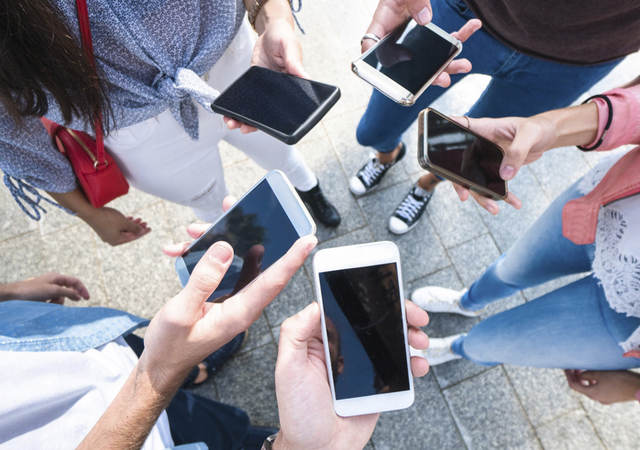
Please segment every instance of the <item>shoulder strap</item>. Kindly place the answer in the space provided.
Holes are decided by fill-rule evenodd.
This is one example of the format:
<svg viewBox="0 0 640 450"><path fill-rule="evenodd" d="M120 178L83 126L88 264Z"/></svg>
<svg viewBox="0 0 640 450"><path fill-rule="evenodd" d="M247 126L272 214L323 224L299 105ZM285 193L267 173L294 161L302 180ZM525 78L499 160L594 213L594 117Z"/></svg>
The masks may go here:
<svg viewBox="0 0 640 450"><path fill-rule="evenodd" d="M76 0L77 14L82 44L83 48L95 71L96 69L95 59L94 57L89 18L88 13L88 9L86 0ZM98 113L94 123L94 130L96 137L96 147L97 159L99 164L106 163L101 113Z"/></svg>

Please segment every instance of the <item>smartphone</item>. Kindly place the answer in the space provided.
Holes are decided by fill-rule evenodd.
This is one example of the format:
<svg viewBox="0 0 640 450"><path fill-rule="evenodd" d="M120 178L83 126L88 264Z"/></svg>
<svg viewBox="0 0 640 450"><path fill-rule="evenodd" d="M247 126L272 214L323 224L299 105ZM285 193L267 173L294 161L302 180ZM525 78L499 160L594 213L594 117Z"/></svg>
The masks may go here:
<svg viewBox="0 0 640 450"><path fill-rule="evenodd" d="M352 63L352 71L389 98L402 105L407 106L413 105L417 99L448 65L462 51L462 43L457 39L432 23L422 26L412 20L402 25L388 35L383 38Z"/></svg>
<svg viewBox="0 0 640 450"><path fill-rule="evenodd" d="M222 240L227 242L234 248L234 256L231 264L218 287L207 301L220 301L236 293L285 254L299 237L315 233L316 227L310 215L287 178L282 172L276 170L268 173L198 239L192 243L182 256L176 259L175 267L182 285L186 285L190 275L200 259L211 245Z"/></svg>
<svg viewBox="0 0 640 450"><path fill-rule="evenodd" d="M505 200L508 194L507 182L501 178L499 171L504 155L504 150L494 143L452 120L434 109L428 108L419 113L418 120L419 137L418 142L418 159L421 167L433 173L488 197L498 200Z"/></svg>
<svg viewBox="0 0 640 450"><path fill-rule="evenodd" d="M343 417L401 409L411 406L414 400L414 390L410 367L410 359L399 253L397 246L391 242L387 241L319 250L315 255L313 262L316 294L322 313L322 331L326 362L335 412Z"/></svg>
<svg viewBox="0 0 640 450"><path fill-rule="evenodd" d="M340 91L338 87L252 65L244 74L230 85L211 105L213 111L255 127L284 142L291 145L296 143L313 128L340 98Z"/></svg>

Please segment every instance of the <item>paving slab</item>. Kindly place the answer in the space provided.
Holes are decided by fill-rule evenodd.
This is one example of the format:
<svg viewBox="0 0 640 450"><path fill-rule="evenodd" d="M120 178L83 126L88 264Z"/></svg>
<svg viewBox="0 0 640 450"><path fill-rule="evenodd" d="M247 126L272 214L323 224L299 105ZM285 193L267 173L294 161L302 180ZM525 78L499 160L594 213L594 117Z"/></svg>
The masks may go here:
<svg viewBox="0 0 640 450"><path fill-rule="evenodd" d="M640 434L638 430L638 425L640 422L640 410L636 402L619 403L611 405L603 405L586 397L582 396L580 400L599 437L608 448L618 450L626 450L637 449L640 438Z"/></svg>
<svg viewBox="0 0 640 450"><path fill-rule="evenodd" d="M540 427L536 431L545 450L591 450L604 449L605 447L597 435L591 423L583 410L576 410L558 418L553 422Z"/></svg>

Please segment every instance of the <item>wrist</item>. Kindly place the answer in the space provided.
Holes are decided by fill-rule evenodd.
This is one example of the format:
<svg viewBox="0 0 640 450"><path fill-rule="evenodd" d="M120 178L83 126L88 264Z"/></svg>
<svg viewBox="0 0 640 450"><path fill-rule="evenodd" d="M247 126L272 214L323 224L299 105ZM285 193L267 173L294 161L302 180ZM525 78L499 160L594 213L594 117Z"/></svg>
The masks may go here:
<svg viewBox="0 0 640 450"><path fill-rule="evenodd" d="M538 115L538 117L544 117L552 122L555 135L551 148L570 146L586 145L594 140L598 130L598 111L597 106L591 102L582 105L550 111Z"/></svg>
<svg viewBox="0 0 640 450"><path fill-rule="evenodd" d="M288 445L284 436L282 432L282 430L280 430L277 434L275 440L272 445L271 448L274 450L287 450L292 449L292 447Z"/></svg>
<svg viewBox="0 0 640 450"><path fill-rule="evenodd" d="M136 381L140 381L145 388L159 398L167 398L170 400L181 385L188 373L190 369L180 369L172 368L169 364L157 365L150 363L147 352L144 350L136 366Z"/></svg>
<svg viewBox="0 0 640 450"><path fill-rule="evenodd" d="M254 28L258 34L264 33L268 26L272 26L275 23L285 23L293 29L294 29L294 23L292 13L289 4L287 0L267 0L262 6L256 16Z"/></svg>

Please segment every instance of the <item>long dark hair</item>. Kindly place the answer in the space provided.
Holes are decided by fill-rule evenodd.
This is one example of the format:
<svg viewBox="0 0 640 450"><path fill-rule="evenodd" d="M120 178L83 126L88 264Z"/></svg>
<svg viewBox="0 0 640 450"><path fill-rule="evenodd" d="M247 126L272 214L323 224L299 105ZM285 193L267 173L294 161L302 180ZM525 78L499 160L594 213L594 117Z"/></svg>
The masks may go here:
<svg viewBox="0 0 640 450"><path fill-rule="evenodd" d="M0 100L10 115L19 125L25 116L44 116L49 108L47 93L51 94L61 110L65 123L69 123L74 117L83 119L90 123L98 113L102 113L106 121L110 115L109 102L104 90L103 85L78 41L70 31L59 9L49 0L0 0Z"/></svg>

